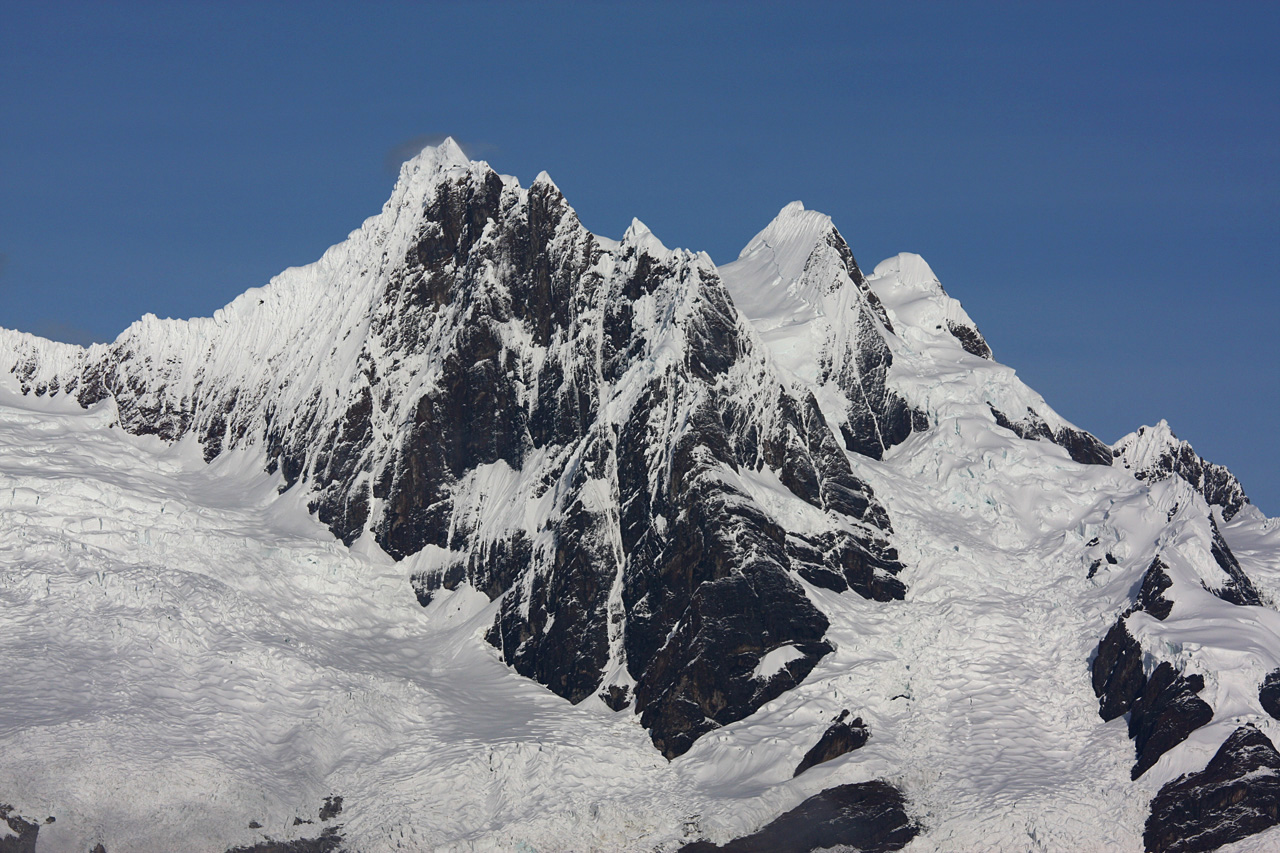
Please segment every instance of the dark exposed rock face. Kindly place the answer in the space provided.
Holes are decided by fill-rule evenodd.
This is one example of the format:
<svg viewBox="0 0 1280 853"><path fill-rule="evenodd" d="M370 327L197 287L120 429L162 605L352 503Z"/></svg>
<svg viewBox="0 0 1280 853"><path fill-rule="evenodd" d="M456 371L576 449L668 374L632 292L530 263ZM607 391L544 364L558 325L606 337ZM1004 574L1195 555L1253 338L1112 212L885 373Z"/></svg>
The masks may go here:
<svg viewBox="0 0 1280 853"><path fill-rule="evenodd" d="M1186 441L1180 441L1162 421L1158 427L1144 427L1117 444L1113 453L1120 464L1133 472L1138 479L1156 481L1172 476L1181 477L1200 493L1209 504L1221 507L1224 519L1229 521L1250 501L1239 482L1227 468L1202 459Z"/></svg>
<svg viewBox="0 0 1280 853"><path fill-rule="evenodd" d="M684 845L678 853L801 853L839 846L848 846L867 853L882 853L901 849L917 835L919 830L906 813L903 797L897 789L881 781L832 787L810 798L756 832L723 845L702 841Z"/></svg>
<svg viewBox="0 0 1280 853"><path fill-rule="evenodd" d="M1260 703L1265 711L1274 718L1280 720L1280 668L1267 674L1260 686L1259 693Z"/></svg>
<svg viewBox="0 0 1280 853"><path fill-rule="evenodd" d="M929 423L925 413L912 407L887 385L888 370L892 364L892 355L886 342L875 330L875 321L870 314L864 313L859 316L855 339L859 342L858 351L834 358L831 364L826 365L820 381L834 380L848 402L846 411L847 423L840 425L846 449L877 459L881 458L886 450L902 442L913 432L928 429Z"/></svg>
<svg viewBox="0 0 1280 853"><path fill-rule="evenodd" d="M1100 699L1100 714L1104 720L1112 720L1130 711L1147 686L1147 679L1143 669L1143 651L1126 627L1126 620L1134 611L1144 611L1161 620L1167 618L1172 609L1172 603L1162 595L1171 585L1166 565L1157 557L1144 575L1135 606L1121 614L1100 643L1092 665L1092 682L1095 693Z"/></svg>
<svg viewBox="0 0 1280 853"><path fill-rule="evenodd" d="M1173 603L1163 595L1172 585L1166 564L1157 557L1145 573L1135 605L1120 616L1100 643L1092 665L1093 688L1100 701L1099 714L1106 722L1129 712L1128 732L1135 745L1136 759L1131 775L1134 780L1150 769L1163 754L1186 739L1193 731L1209 722L1213 716L1212 708L1196 696L1205 686L1200 675L1183 676L1164 661L1149 676L1144 673L1142 648L1127 629L1126 620L1134 612L1143 610L1161 621L1169 617Z"/></svg>
<svg viewBox="0 0 1280 853"><path fill-rule="evenodd" d="M600 681L611 660L622 657L635 684L635 708L664 755L680 755L705 731L743 717L802 680L831 647L822 639L827 623L789 573L799 566L840 577L862 595L885 600L903 596L896 554L881 537L889 521L867 487L855 478L813 399L794 399L758 364L752 342L713 272L690 266L690 258L650 253L641 245L623 247L611 280L593 272L603 253L557 194L536 185L519 217L490 227L491 263L467 260L465 268L491 269L499 258L512 269L510 307L497 312L491 327L517 320L549 349L538 370L521 382L527 355L503 347L501 335L467 332L457 338L468 351L445 363L438 392L419 403L411 440L372 495L388 500L392 514L375 530L390 553L403 556L430 544L467 557L414 580L421 599L465 581L504 601L489 638L514 668L575 702L597 692L612 697L618 692ZM519 530L504 539L475 541L471 523L460 524L455 485L478 467L497 463L520 471L530 453L543 454L542 488L557 494L546 537L536 546ZM792 561L787 534L725 478L725 472L752 472L766 468L806 504L848 517L861 532L835 529L818 544L816 562ZM647 378L636 363L655 346L653 327L639 323L635 307L648 301L686 304L684 358ZM610 385L627 377L640 390L611 428L600 420ZM764 655L785 645L801 654L764 681L752 675ZM743 369L753 371L765 397L747 404L725 379ZM470 289L433 289L446 305ZM681 281L702 277L692 300ZM613 591L621 592L621 613L609 612ZM778 415L772 424L760 422L760 406ZM567 256L552 243L581 245ZM672 417L681 412L684 426L674 434ZM437 249L417 256L455 258ZM480 365L500 365L475 377Z"/></svg>
<svg viewBox="0 0 1280 853"><path fill-rule="evenodd" d="M1145 687L1146 679L1143 669L1143 654L1139 645L1129 632L1122 617L1115 622L1099 645L1092 667L1092 682L1095 693L1100 699L1100 715L1104 721L1110 721L1128 712Z"/></svg>
<svg viewBox="0 0 1280 853"><path fill-rule="evenodd" d="M1209 519L1212 531L1212 538L1211 554L1216 562L1228 576L1229 580L1224 586L1210 590L1219 598L1238 605L1263 605L1262 597L1252 582L1245 573L1223 537L1215 519L1211 514Z"/></svg>
<svg viewBox="0 0 1280 853"><path fill-rule="evenodd" d="M879 601L901 600L905 595L905 586L895 575L901 568L895 549L890 548L877 552L868 549L868 543L851 536L824 535L819 537L809 537L792 533L787 539L786 548L792 566L803 579L817 586L841 593L851 588L864 598Z"/></svg>
<svg viewBox="0 0 1280 853"><path fill-rule="evenodd" d="M1149 853L1205 853L1280 824L1280 756L1267 736L1250 724L1239 728L1227 739L1202 771L1185 775L1163 787L1154 799L1144 833L1144 843Z"/></svg>
<svg viewBox="0 0 1280 853"><path fill-rule="evenodd" d="M319 810L318 816L321 821L328 821L338 816L343 810L343 796L327 796Z"/></svg>
<svg viewBox="0 0 1280 853"><path fill-rule="evenodd" d="M1169 663L1163 662L1156 669L1130 708L1129 733L1135 744L1137 760L1130 776L1135 780L1153 766L1161 755L1184 740L1196 729L1210 722L1213 716L1213 708L1196 696L1204 687L1203 678L1197 674L1186 676L1177 673Z"/></svg>
<svg viewBox="0 0 1280 853"><path fill-rule="evenodd" d="M1111 465L1113 458L1112 450L1092 435L1084 431L1064 426L1053 431L1038 413L1028 407L1022 419L1016 421L993 406L988 405L998 425L1010 430L1023 439L1048 441L1064 448L1073 460L1081 464Z"/></svg>
<svg viewBox="0 0 1280 853"><path fill-rule="evenodd" d="M1134 609L1144 611L1162 621L1168 618L1172 610L1173 603L1163 595L1171 587L1172 582L1168 574L1168 566L1157 557L1153 561L1145 574Z"/></svg>
<svg viewBox="0 0 1280 853"><path fill-rule="evenodd" d="M1109 447L1088 432L1068 427L1062 427L1055 432L1053 442L1066 449L1072 460L1082 464L1105 465L1111 464Z"/></svg>
<svg viewBox="0 0 1280 853"><path fill-rule="evenodd" d="M13 807L6 804L0 804L0 820L4 821L12 835L0 838L0 853L35 853L40 825L38 821L26 819L13 813Z"/></svg>
<svg viewBox="0 0 1280 853"><path fill-rule="evenodd" d="M249 846L242 846L229 849L226 853L339 853L343 848L343 838L340 832L341 827L331 827L324 830L320 836L314 838L279 841L269 839Z"/></svg>
<svg viewBox="0 0 1280 853"><path fill-rule="evenodd" d="M887 387L889 318L836 231L818 249L848 275L867 306L852 344L825 368L850 401L848 422L834 432L811 394L793 391L734 307L715 267L705 256L665 249L639 225L618 245L588 233L554 184L541 178L527 189L443 148L409 164L384 212L319 264L242 298L199 329L149 317L113 344L84 351L56 385L85 405L114 400L123 429L171 440L192 434L209 460L237 447L258 446L285 488L305 488L311 510L346 544L368 534L393 558L425 555L411 581L422 604L465 583L501 603L487 638L515 670L574 702L599 694L618 708L630 703L664 754L674 758L710 729L743 718L804 679L830 650L826 618L809 600L801 580L884 602L905 595L887 513L850 466L844 446L875 457L928 422ZM781 487L825 522L825 530L787 531L750 496L758 482ZM33 389L54 393L34 351L14 368ZM765 676L760 661L783 648L791 659Z"/></svg>
<svg viewBox="0 0 1280 853"><path fill-rule="evenodd" d="M947 327L948 331L958 340L965 351L973 355L986 359L991 359L993 354L990 347L976 327L948 320Z"/></svg>
<svg viewBox="0 0 1280 853"><path fill-rule="evenodd" d="M846 709L820 738L817 744L806 753L792 776L798 776L809 768L828 761L863 747L868 741L870 733L860 717L849 721L850 712Z"/></svg>
<svg viewBox="0 0 1280 853"><path fill-rule="evenodd" d="M1170 566L1157 556L1150 564L1135 592L1135 604L1119 616L1099 645L1092 666L1093 688L1100 701L1099 716L1109 721L1128 713L1128 733L1134 744L1136 760L1130 774L1135 781L1153 767L1162 756L1214 719L1214 709L1197 695L1205 688L1202 675L1179 672L1170 662L1160 662L1148 676L1144 671L1144 651L1129 630L1128 621L1139 610L1161 621L1172 617L1175 601L1168 596L1174 585ZM1205 770L1165 785L1152 803L1144 837L1149 851L1207 851L1280 823L1280 785L1271 779L1280 758L1264 735L1247 725L1231 736ZM1240 605L1259 605L1261 597L1232 554L1211 514L1212 556L1228 578L1226 583L1209 591L1223 600ZM1267 712L1280 714L1280 672L1267 676L1259 690L1259 699Z"/></svg>
<svg viewBox="0 0 1280 853"><path fill-rule="evenodd" d="M786 571L790 566L785 531L725 481L720 471L752 463L749 453L777 465L797 496L814 505L842 509L879 522L884 511L872 506L870 491L853 479L843 455L832 451L815 404L802 409L788 404L781 407L790 424L786 436L741 432L751 421L731 407L726 415L705 406L694 412L688 433L674 444L669 481L656 489L642 450L657 439L662 407L639 406L621 434L626 451L617 464L623 493L622 544L628 558L621 595L629 618L624 647L630 671L637 682L636 703L659 748L670 757L683 753L696 737L716 726L740 719L799 682L832 647L822 639L828 623ZM785 645L802 653L765 681L752 675L762 657ZM827 571L844 572L837 552L822 556ZM666 384L650 388L654 399L670 399ZM656 526L655 517L671 520Z"/></svg>

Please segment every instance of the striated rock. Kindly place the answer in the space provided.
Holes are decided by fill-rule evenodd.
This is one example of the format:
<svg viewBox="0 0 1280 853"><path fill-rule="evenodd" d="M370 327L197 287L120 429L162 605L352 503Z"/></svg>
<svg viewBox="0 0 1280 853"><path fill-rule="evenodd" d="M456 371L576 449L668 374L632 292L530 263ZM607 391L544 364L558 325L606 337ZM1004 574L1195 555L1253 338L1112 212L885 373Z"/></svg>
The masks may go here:
<svg viewBox="0 0 1280 853"><path fill-rule="evenodd" d="M1280 824L1280 755L1268 737L1251 724L1235 729L1202 771L1182 776L1162 787L1152 802L1144 833L1144 842L1148 853L1206 853Z"/></svg>
<svg viewBox="0 0 1280 853"><path fill-rule="evenodd" d="M870 314L859 315L856 331L857 349L846 358L833 358L823 379L834 382L847 399L846 422L840 426L846 449L879 460L887 449L901 443L913 432L928 429L929 423L926 413L912 407L886 384L893 355L884 340L877 332Z"/></svg>
<svg viewBox="0 0 1280 853"><path fill-rule="evenodd" d="M817 586L839 592L852 589L865 598L878 601L902 600L906 591L905 585L895 576L904 567L897 559L897 552L892 547L875 554L869 547L875 544L864 542L846 534L826 534L815 537L808 537L798 534L788 534L786 546L792 567L807 581Z"/></svg>
<svg viewBox="0 0 1280 853"><path fill-rule="evenodd" d="M701 841L683 846L677 853L802 853L840 846L852 847L865 853L884 853L901 849L918 834L919 828L906 813L904 797L897 789L881 780L830 788L808 799L756 832L722 845Z"/></svg>
<svg viewBox="0 0 1280 853"><path fill-rule="evenodd" d="M792 775L798 776L809 768L828 761L863 747L868 741L870 734L868 729L859 716L848 722L849 710L844 710L833 724L826 730L817 743L806 754Z"/></svg>

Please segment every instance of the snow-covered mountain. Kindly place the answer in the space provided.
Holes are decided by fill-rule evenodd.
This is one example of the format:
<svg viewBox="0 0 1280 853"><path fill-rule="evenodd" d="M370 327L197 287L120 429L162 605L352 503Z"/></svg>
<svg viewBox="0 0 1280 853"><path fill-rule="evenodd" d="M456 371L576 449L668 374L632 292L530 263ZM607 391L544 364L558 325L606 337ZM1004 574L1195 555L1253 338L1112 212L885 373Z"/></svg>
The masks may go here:
<svg viewBox="0 0 1280 853"><path fill-rule="evenodd" d="M446 142L406 163L385 209L310 266L289 270L205 320L139 320L112 343L83 349L0 329L0 645L9 664L0 729L1 850L293 850L806 850L843 844L870 850L1263 850L1280 843L1280 752L1280 529L1254 509L1230 471L1202 460L1162 422L1108 446L1064 420L995 358L975 324L917 255L898 255L865 276L830 218L791 203L728 265L664 245L637 220L618 243L589 233L545 173L526 189Z"/></svg>

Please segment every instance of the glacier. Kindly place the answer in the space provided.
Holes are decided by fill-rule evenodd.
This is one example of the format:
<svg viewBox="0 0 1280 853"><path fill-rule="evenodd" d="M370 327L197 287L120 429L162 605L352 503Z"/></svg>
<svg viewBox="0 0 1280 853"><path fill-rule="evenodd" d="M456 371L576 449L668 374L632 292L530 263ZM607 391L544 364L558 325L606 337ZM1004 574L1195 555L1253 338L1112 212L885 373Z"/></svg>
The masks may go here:
<svg viewBox="0 0 1280 853"><path fill-rule="evenodd" d="M791 203L729 264L665 245L637 220L617 242L589 233L545 173L526 188L446 142L407 162L385 208L311 266L290 269L206 319L141 319L111 343L82 348L0 329L0 646L9 665L0 728L0 845L25 843L15 816L37 825L39 851L221 851L274 843L300 850L689 850L731 845L832 790L890 791L907 809L877 850L1269 850L1280 844L1268 778L1279 728L1261 689L1280 668L1280 524L1257 511L1232 473L1202 459L1163 422L1107 445L1065 420L996 358L974 322L918 255L901 254L864 273L830 218Z"/></svg>

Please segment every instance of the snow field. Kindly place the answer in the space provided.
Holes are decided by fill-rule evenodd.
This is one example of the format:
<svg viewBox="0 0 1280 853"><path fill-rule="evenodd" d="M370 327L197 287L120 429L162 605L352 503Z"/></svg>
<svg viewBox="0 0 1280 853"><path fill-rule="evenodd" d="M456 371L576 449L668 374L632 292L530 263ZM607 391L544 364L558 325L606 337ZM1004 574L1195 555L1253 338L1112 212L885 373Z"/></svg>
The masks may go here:
<svg viewBox="0 0 1280 853"><path fill-rule="evenodd" d="M0 405L0 597L6 614L0 649L8 664L0 734L0 777L18 813L59 818L41 829L41 851L79 851L102 841L110 851L221 851L262 837L247 822L278 839L318 834L319 824L293 826L294 817L313 820L325 795L343 795L345 833L358 850L499 850L523 841L547 849L621 849L681 825L691 795L632 719L597 706L575 708L506 668L481 638L494 613L484 597L461 590L424 609L417 605L403 566L361 546L349 552L308 516L295 496L276 496L277 479L261 473L261 460L234 453L206 467L192 445L171 449L106 428L108 411L52 416Z"/></svg>

